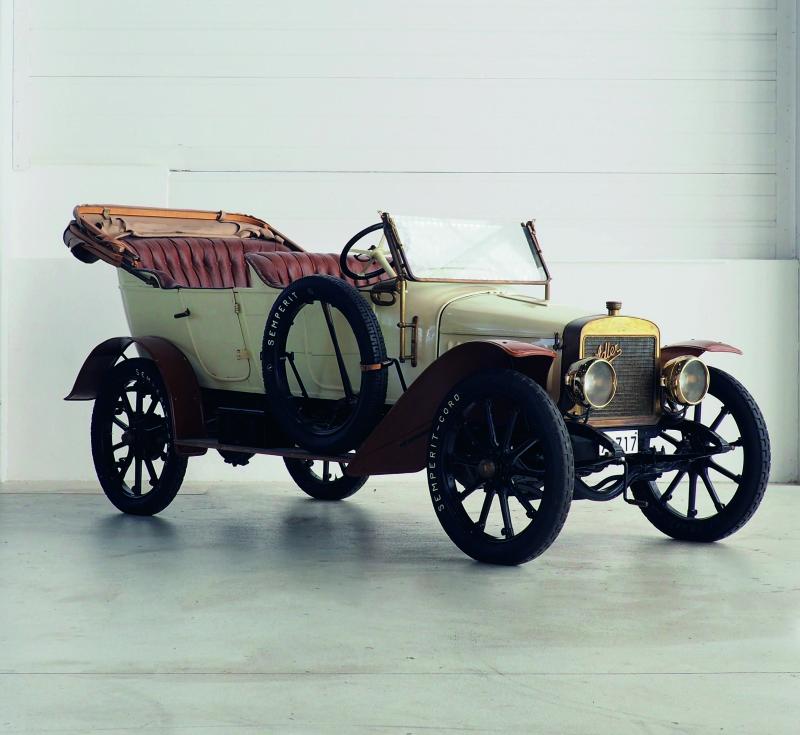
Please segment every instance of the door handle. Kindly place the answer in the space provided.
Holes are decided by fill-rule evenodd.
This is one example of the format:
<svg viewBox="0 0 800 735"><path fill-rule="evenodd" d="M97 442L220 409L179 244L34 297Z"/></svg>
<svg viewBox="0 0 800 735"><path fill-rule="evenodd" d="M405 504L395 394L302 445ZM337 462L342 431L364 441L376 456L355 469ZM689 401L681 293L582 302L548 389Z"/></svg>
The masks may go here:
<svg viewBox="0 0 800 735"><path fill-rule="evenodd" d="M173 315L174 318L177 319L188 317L189 317L191 312L190 312L189 308L187 308L182 312L180 312Z"/></svg>

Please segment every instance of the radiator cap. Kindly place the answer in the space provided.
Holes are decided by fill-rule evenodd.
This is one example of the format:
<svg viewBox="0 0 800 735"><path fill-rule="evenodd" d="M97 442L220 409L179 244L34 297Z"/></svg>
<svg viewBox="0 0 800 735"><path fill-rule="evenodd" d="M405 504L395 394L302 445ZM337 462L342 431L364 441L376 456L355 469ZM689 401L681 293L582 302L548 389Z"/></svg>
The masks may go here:
<svg viewBox="0 0 800 735"><path fill-rule="evenodd" d="M622 301L606 301L606 307L609 316L618 316L622 307Z"/></svg>

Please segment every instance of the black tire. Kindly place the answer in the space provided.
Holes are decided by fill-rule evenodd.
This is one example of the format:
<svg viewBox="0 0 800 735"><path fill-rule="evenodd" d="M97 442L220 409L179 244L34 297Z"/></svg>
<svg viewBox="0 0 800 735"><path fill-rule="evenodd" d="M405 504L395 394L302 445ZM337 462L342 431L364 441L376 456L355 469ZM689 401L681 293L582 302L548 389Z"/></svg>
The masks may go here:
<svg viewBox="0 0 800 735"><path fill-rule="evenodd" d="M563 418L546 392L533 380L514 370L492 369L471 375L450 391L437 411L428 445L428 479L431 496L439 521L450 538L464 553L481 562L508 565L522 564L538 556L552 544L564 525L571 503L574 479L574 463L572 447ZM499 505L501 529L498 533L491 533L496 524L491 517L492 505ZM513 515L521 516L525 528L520 532L521 523ZM484 490L482 499L476 490Z"/></svg>
<svg viewBox="0 0 800 735"><path fill-rule="evenodd" d="M171 416L168 397L158 369L152 360L135 358L117 364L106 375L94 405L91 426L91 442L93 459L98 479L108 499L122 512L137 515L154 515L167 507L175 497L182 483L187 465L187 458L176 453L173 444ZM135 397L133 404L127 395L132 392ZM145 491L145 479L150 489Z"/></svg>
<svg viewBox="0 0 800 735"><path fill-rule="evenodd" d="M294 482L308 495L318 500L329 501L336 501L344 499L354 494L366 483L368 476L354 477L347 476L344 472L344 465L338 464L339 472L331 472L329 461L304 459L284 458L285 465Z"/></svg>
<svg viewBox="0 0 800 735"><path fill-rule="evenodd" d="M713 542L733 534L748 522L760 505L767 487L770 465L770 444L766 424L759 408L745 387L726 372L710 367L709 395L718 405L714 407L708 397L699 405L705 414L699 412L699 419L735 445L727 466L702 462L692 466L686 473L687 481L683 483L676 472L668 485L662 477L663 492L655 481L646 481L632 484L631 489L635 499L648 503L642 510L644 516L662 533L679 540L701 542ZM714 485L716 475L732 480L733 484L726 494ZM698 513L698 503L702 496L709 513L702 518ZM691 483L695 486L692 496Z"/></svg>
<svg viewBox="0 0 800 735"><path fill-rule="evenodd" d="M385 367L360 371L358 387L347 375L347 371L340 368L344 398L334 407L323 407L332 414L330 420L308 413L312 401L292 395L287 372L287 341L293 321L303 308L319 300L324 311L334 307L344 316L355 338L362 365L377 366L386 363L386 351L381 331L374 313L357 289L338 278L325 275L314 275L302 278L292 283L278 296L266 322L262 345L262 368L265 390L273 416L288 436L301 447L320 453L344 452L357 447L372 430L381 417L385 404L388 376ZM353 392L348 398L346 384Z"/></svg>

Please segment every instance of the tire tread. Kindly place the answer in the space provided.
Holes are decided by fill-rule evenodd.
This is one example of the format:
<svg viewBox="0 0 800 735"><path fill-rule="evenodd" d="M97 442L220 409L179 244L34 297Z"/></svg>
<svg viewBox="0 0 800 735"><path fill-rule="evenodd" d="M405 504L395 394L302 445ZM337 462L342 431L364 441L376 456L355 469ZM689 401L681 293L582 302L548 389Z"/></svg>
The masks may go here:
<svg viewBox="0 0 800 735"><path fill-rule="evenodd" d="M173 455L170 459L169 476L165 478L167 467L164 468L159 485L140 499L130 498L120 490L116 476L107 466L102 449L105 418L102 414L110 397L109 392L115 390L117 382L122 380L125 375L138 367L148 371L161 395L166 417L171 423L171 412L168 397L158 369L152 360L143 358L132 358L116 364L106 375L94 405L92 413L90 432L93 461L98 479L104 492L112 504L122 512L133 515L148 516L160 513L174 500L182 484L188 463L188 458L174 453L174 446L170 447Z"/></svg>
<svg viewBox="0 0 800 735"><path fill-rule="evenodd" d="M489 369L469 376L448 392L435 415L439 417L453 394L460 391L467 395L476 388L483 390L496 386L505 390L509 389L519 395L529 394L535 397L537 407L543 414L545 428L553 444L550 448L561 461L554 475L562 479L563 487L553 490L556 505L548 526L532 527L523 531L520 535L534 531L525 551L513 542L503 542L482 548L470 541L470 537L459 528L458 522L450 518L445 512L437 513L438 518L448 536L465 553L479 561L503 565L519 565L532 560L549 548L562 530L570 510L574 483L574 463L572 445L564 420L556 405L542 387L530 378L513 369ZM432 495L434 486L429 472L429 484Z"/></svg>
<svg viewBox="0 0 800 735"><path fill-rule="evenodd" d="M753 488L749 502L743 512L729 525L722 527L698 525L704 521L692 521L676 516L668 511L655 506L653 499L656 495L654 482L643 482L632 485L633 496L640 500L645 500L654 506L642 508L642 512L652 524L666 535L683 541L712 542L721 540L737 532L752 518L762 501L767 489L771 462L770 442L766 422L755 400L743 384L727 372L711 367L712 381L720 381L724 391L731 391L742 401L747 412L752 417L755 436L757 440L756 450L758 454L751 460L758 465L758 474L751 480ZM743 490L739 487L737 494Z"/></svg>

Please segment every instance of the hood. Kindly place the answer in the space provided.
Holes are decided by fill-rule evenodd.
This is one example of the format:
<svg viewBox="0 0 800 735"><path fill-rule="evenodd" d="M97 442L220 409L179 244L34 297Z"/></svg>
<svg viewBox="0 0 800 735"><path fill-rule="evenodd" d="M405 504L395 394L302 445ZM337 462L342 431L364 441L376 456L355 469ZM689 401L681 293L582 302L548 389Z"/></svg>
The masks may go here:
<svg viewBox="0 0 800 735"><path fill-rule="evenodd" d="M543 339L552 341L555 333L563 334L565 325L575 319L586 315L586 311L575 307L556 305L529 296L501 293L478 293L456 299L444 308L439 326L441 335L461 335L473 338L510 338L528 341Z"/></svg>

